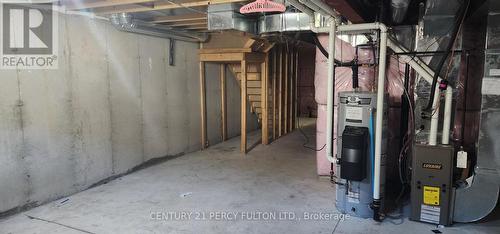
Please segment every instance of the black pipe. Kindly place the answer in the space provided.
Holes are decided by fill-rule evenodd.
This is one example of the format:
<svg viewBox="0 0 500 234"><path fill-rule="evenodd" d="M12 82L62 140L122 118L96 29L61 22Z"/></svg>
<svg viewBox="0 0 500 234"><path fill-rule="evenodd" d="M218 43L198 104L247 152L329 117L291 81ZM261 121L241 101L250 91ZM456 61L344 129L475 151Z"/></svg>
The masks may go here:
<svg viewBox="0 0 500 234"><path fill-rule="evenodd" d="M466 4L464 3L457 14L457 15L452 35L445 51L446 51L439 63L435 72L432 83L430 97L429 96L429 101L424 111L431 111L434 100L435 91L437 84L437 80L446 61L453 48L454 45L461 25L465 18L467 14L470 3L470 0L464 0L468 2Z"/></svg>
<svg viewBox="0 0 500 234"><path fill-rule="evenodd" d="M321 52L327 59L329 56L328 52L326 50L319 41L318 37L316 36L318 35L314 35L312 36L315 44Z"/></svg>
<svg viewBox="0 0 500 234"><path fill-rule="evenodd" d="M352 66L351 65L352 73L352 86L355 91L359 86L359 69L358 71L359 66L358 62L358 58L359 52L358 54L359 48L357 45L355 48L355 55Z"/></svg>
<svg viewBox="0 0 500 234"><path fill-rule="evenodd" d="M355 89L359 88L359 72L358 70L359 66L358 64L354 64L350 67L352 67L352 85L353 89Z"/></svg>
<svg viewBox="0 0 500 234"><path fill-rule="evenodd" d="M313 38L315 44L323 55L327 58L329 58L329 55L327 51L322 45L317 37L317 35L314 35ZM341 60L334 59L336 66L352 66L352 65L354 61L345 62L339 61Z"/></svg>

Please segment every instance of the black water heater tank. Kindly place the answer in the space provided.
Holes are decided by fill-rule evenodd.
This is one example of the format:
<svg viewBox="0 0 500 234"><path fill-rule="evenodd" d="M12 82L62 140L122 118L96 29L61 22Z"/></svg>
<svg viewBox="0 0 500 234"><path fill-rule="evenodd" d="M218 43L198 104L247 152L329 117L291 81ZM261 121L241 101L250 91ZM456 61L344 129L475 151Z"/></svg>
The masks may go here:
<svg viewBox="0 0 500 234"><path fill-rule="evenodd" d="M344 179L354 181L363 181L366 177L367 165L367 161L369 142L369 132L368 128L364 127L360 127L346 126L343 132L342 137L342 146L341 169L341 178Z"/></svg>

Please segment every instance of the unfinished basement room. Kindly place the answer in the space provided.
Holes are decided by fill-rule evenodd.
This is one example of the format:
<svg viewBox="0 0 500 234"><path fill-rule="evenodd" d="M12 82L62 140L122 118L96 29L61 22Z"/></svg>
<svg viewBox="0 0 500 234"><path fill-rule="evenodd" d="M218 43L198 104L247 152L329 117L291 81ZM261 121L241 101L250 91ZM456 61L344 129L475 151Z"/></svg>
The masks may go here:
<svg viewBox="0 0 500 234"><path fill-rule="evenodd" d="M62 234L155 233L356 234L421 234L500 234L500 0L0 0L0 234Z"/></svg>

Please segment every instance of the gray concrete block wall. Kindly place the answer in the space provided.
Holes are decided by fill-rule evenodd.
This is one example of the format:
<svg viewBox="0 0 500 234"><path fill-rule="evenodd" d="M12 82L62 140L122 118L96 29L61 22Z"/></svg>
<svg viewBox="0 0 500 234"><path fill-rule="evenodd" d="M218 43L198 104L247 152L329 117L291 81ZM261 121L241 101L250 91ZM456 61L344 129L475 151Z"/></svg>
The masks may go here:
<svg viewBox="0 0 500 234"><path fill-rule="evenodd" d="M89 19L83 16L61 16L59 20L59 70L0 70L2 81L0 91L0 213L29 204L39 204L74 193L111 176L126 172L150 159L200 150L200 130L198 44L176 41L175 50L175 66L168 65L169 40L128 33L120 32L104 21ZM239 87L235 79L228 73L228 128L231 137L239 134L239 105ZM208 68L207 73L207 111L216 117L220 110L219 70ZM207 125L212 145L219 142L220 119L210 117ZM249 129L259 128L255 116L250 114Z"/></svg>

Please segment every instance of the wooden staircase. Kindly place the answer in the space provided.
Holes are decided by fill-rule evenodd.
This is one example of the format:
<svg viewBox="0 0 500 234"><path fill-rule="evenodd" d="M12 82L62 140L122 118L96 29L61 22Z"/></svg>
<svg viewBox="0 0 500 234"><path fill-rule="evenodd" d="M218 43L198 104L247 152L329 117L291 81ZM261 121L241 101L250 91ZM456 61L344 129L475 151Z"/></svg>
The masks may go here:
<svg viewBox="0 0 500 234"><path fill-rule="evenodd" d="M249 64L247 67L247 100L248 100L251 112L255 114L258 118L258 123L262 124L262 87L262 74L261 67L256 64ZM241 64L229 64L229 68L238 82L241 88ZM272 127L272 89L270 85L268 85L268 113L269 113L268 120L269 126Z"/></svg>
<svg viewBox="0 0 500 234"><path fill-rule="evenodd" d="M203 149L208 147L207 137L205 79L205 63L216 63L221 64L221 84L222 140L226 140L227 131L225 103L226 90L225 86L226 70L230 71L237 80L240 87L241 99L241 140L240 149L242 153L247 153L247 108L256 115L261 126L262 144L266 144L292 131L296 128L297 91L298 63L299 59L297 45L286 43L270 42L264 39L254 38L251 35L239 32L225 32L212 34L209 42L203 44L199 50L200 66L200 84L201 140Z"/></svg>

